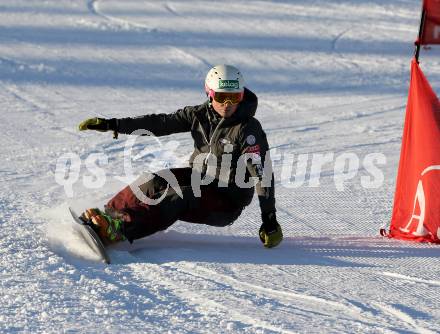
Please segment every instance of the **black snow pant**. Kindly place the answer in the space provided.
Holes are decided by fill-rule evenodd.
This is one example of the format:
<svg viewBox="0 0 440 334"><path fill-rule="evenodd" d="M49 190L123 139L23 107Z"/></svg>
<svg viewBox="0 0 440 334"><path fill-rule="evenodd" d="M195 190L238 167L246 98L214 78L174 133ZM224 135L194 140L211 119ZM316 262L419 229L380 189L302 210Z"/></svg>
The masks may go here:
<svg viewBox="0 0 440 334"><path fill-rule="evenodd" d="M165 230L178 220L194 223L216 226L226 226L232 224L240 215L244 207L251 202L252 196L244 201L241 200L239 204L234 202L228 194L228 188L220 188L214 185L201 185L201 197L196 197L191 186L191 178L192 168L174 168L166 171L170 171L174 174L182 193L182 199L173 187L168 187L169 183L163 178L155 174L146 182L136 186L127 186L114 196L106 205L106 212L115 212L124 218L124 234L130 242L134 240L150 235L158 231ZM162 199L153 205L137 197L131 188L136 187L149 199Z"/></svg>

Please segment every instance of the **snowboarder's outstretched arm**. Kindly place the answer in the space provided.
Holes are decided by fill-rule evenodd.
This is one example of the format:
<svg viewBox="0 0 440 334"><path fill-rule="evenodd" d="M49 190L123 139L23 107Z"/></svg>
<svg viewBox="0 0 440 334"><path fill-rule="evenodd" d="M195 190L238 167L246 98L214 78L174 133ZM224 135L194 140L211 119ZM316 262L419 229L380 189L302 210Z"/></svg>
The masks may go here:
<svg viewBox="0 0 440 334"><path fill-rule="evenodd" d="M272 170L272 165L269 154L269 147L265 133L262 128L260 123L253 117L242 129L241 138L241 153L247 155L247 168L251 176L257 178L256 191L258 196L262 217L262 224L259 233L260 238L266 248L276 247L282 241L283 237L282 230L276 219L275 196L274 176Z"/></svg>
<svg viewBox="0 0 440 334"><path fill-rule="evenodd" d="M114 118L110 119L98 118L91 118L84 121L79 125L79 130L114 131L118 133L131 134L137 130L146 130L157 136L162 136L182 132L187 132L191 130L193 119L193 115L190 109L186 107L170 114L152 114L131 118L124 118L118 119Z"/></svg>

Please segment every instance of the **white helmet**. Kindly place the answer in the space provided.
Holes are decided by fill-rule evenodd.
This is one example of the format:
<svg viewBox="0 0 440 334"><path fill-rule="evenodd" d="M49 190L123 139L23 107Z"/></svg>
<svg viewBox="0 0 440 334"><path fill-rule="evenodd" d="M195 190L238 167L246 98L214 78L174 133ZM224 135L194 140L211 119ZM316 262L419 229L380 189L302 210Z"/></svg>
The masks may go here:
<svg viewBox="0 0 440 334"><path fill-rule="evenodd" d="M208 72L205 81L205 89L206 93L210 96L215 92L244 93L244 80L242 75L239 70L235 67L230 65L216 65Z"/></svg>

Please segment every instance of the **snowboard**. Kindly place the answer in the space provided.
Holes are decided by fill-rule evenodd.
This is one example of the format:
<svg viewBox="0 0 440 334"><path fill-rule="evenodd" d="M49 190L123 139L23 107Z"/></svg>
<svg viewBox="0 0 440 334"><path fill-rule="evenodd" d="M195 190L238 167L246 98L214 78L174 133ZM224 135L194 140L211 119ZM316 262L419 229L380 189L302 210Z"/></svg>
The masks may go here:
<svg viewBox="0 0 440 334"><path fill-rule="evenodd" d="M80 234L89 247L97 254L104 263L110 264L110 258L103 243L97 234L90 225L85 222L74 212L72 208L69 207L70 214L71 214L74 221L75 222L74 227Z"/></svg>

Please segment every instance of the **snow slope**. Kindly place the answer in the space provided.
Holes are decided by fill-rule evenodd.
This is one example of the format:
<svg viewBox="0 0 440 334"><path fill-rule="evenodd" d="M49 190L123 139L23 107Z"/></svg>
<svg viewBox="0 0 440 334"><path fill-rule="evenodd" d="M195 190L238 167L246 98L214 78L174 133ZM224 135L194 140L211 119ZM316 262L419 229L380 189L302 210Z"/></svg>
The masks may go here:
<svg viewBox="0 0 440 334"><path fill-rule="evenodd" d="M390 220L413 43L417 32L421 2L413 0L262 1L4 0L0 2L0 129L2 163L0 170L2 189L0 196L0 332L39 332L252 333L339 332L436 333L440 318L439 246L414 244L380 238L377 231ZM272 149L275 164L278 215L286 237L281 247L265 250L256 237L261 218L256 200L234 225L223 229L178 223L167 232L110 249L113 265L101 265L73 231L66 208L70 205L78 209L92 204L101 204L123 186L125 135L114 141L110 134L78 133L76 124L91 116L120 117L170 111L204 101L203 78L211 66L223 62L237 65L261 101L257 115L266 130ZM193 145L189 134L180 134L155 141L150 138L137 139L134 149L140 158L133 162L133 172L184 165ZM72 187L72 198L56 180L57 163L64 154L74 154L82 162L78 180ZM106 177L104 185L92 190L82 181L93 176L85 161L92 153L107 157L108 164L100 163ZM283 172L287 156L306 154L308 167L304 183L297 187L294 182L295 171ZM422 67L438 92L440 85L440 63L434 49L421 54ZM334 168L338 157L355 153L361 167L352 166L353 178L339 184ZM368 170L364 159L370 154L378 154L386 160L377 165L383 178L374 188L364 188ZM314 154L334 154L318 176L310 168Z"/></svg>

